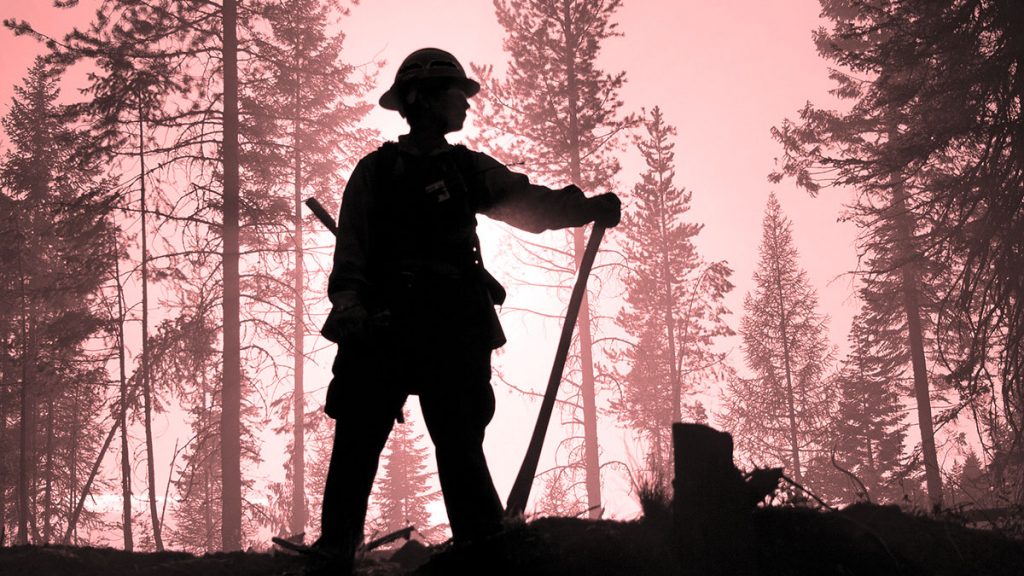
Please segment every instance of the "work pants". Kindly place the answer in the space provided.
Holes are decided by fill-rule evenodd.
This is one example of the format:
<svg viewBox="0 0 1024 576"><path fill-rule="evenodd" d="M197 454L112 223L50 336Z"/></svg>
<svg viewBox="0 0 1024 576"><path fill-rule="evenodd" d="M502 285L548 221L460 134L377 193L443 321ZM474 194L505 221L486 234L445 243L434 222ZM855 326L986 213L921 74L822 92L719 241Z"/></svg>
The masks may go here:
<svg viewBox="0 0 1024 576"><path fill-rule="evenodd" d="M321 543L352 554L362 539L367 506L380 455L411 388L418 393L424 419L436 452L438 475L454 538L458 541L470 541L499 532L503 509L493 484L483 450L485 428L494 415L495 399L491 384L490 348L482 346L451 348L442 339L431 343L422 343L415 352L406 350L406 357L384 357L375 367L373 358L381 353L381 348L360 350L358 345L337 358L329 413L336 419L334 444L323 498ZM395 364L400 364L407 369L395 370ZM415 378L415 384L401 381Z"/></svg>

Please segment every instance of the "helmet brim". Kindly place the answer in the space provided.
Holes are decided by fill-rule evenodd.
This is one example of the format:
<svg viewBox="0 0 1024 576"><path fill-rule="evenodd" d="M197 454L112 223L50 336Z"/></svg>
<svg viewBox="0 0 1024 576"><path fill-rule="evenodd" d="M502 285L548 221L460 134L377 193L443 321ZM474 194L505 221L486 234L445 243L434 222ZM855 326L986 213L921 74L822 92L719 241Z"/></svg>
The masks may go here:
<svg viewBox="0 0 1024 576"><path fill-rule="evenodd" d="M403 82L395 82L380 98L378 103L382 107L389 110L400 111L402 106L401 97L402 92L415 85L429 79L420 78ZM467 78L451 77L439 78L443 79L450 83L451 85L462 89L468 99L479 93L481 87L479 83L474 80Z"/></svg>

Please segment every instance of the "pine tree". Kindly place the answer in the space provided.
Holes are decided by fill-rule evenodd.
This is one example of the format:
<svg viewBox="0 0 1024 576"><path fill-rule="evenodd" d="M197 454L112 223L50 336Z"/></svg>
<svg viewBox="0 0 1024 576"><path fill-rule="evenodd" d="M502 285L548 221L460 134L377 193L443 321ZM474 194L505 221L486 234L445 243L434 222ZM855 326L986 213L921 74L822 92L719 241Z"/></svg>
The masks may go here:
<svg viewBox="0 0 1024 576"><path fill-rule="evenodd" d="M152 267L148 227L151 216L147 203L153 204L152 191L146 187L152 178L147 167L147 159L152 163L155 126L165 122L165 103L182 92L180 82L167 59L145 57L150 30L136 24L147 15L143 7L128 8L129 17L112 19L100 14L88 33L76 31L69 36L71 47L65 57L72 60L93 58L100 72L90 76L91 82L85 91L93 97L80 105L91 116L98 141L105 145L96 151L122 161L137 162L137 174L124 189L121 209L127 215L138 212L139 230L139 280L141 292L141 341L138 368L142 400L141 406L145 440L147 493L154 546L159 551L164 549L157 506L155 458L152 418L159 394L150 369L149 300ZM127 420L121 423L123 525L125 550L133 549L131 525L131 493ZM138 190L137 207L131 197L134 189Z"/></svg>
<svg viewBox="0 0 1024 576"><path fill-rule="evenodd" d="M427 507L441 498L441 493L431 487L433 472L428 471L429 450L423 444L423 435L414 435L412 424L406 411L404 424L396 426L388 442L382 476L378 479L377 504L379 509L382 532L389 533L413 525L428 541L436 536Z"/></svg>
<svg viewBox="0 0 1024 576"><path fill-rule="evenodd" d="M907 426L903 421L898 384L903 377L906 365L902 347L893 347L884 336L884 330L871 325L863 312L854 318L849 337L850 351L836 380L838 400L830 454L819 456L817 486L828 483L827 496L849 503L862 499L862 486L873 501L897 501L900 495L897 485L902 469L903 446ZM860 484L842 474L832 465L832 459L845 471L855 476ZM820 476L833 475L831 483Z"/></svg>
<svg viewBox="0 0 1024 576"><path fill-rule="evenodd" d="M64 527L71 533L75 528L70 507L82 486L80 473L96 449L95 423L80 416L97 412L103 400L101 387L94 386L99 377L102 359L85 351L86 341L99 335L104 321L96 302L111 262L109 214L112 204L109 186L88 150L92 144L87 134L74 126L75 118L66 107L57 104L61 70L38 58L21 86L16 87L11 109L1 122L12 144L0 163L0 182L9 211L14 307L5 315L13 328L8 346L13 353L5 364L18 379L17 543L54 542Z"/></svg>
<svg viewBox="0 0 1024 576"><path fill-rule="evenodd" d="M723 263L704 262L692 242L703 226L684 221L692 194L674 184L675 169L674 144L675 128L665 123L660 108L656 107L644 119L645 134L634 139L647 165L647 170L635 186L621 228L625 236L623 251L630 266L625 279L626 305L616 320L637 341L621 354L627 366L621 398L612 405L622 419L648 441L648 465L659 478L672 478L671 423L687 419L701 422L706 419L700 400L687 404L684 399L704 391L704 382L721 374L723 355L711 350L715 338L733 334L721 317L729 312L721 300L732 287L728 279L731 270Z"/></svg>
<svg viewBox="0 0 1024 576"><path fill-rule="evenodd" d="M244 117L242 163L245 174L248 215L247 247L261 257L253 272L275 281L247 283L246 293L259 294L262 302L275 300L273 313L290 305L292 329L285 339L279 321L263 323L257 313L257 333L261 339L275 339L292 352L293 391L278 404L283 421L291 421L290 462L287 470L292 489L287 504L290 508L289 534L304 533L307 520L305 465L305 426L311 415L306 412L304 385L305 340L311 330L306 321L307 298L306 286L324 278L309 279L304 261L310 253L306 234L309 218L303 204L306 196L318 191L329 193L341 189L340 174L367 147L371 135L358 124L370 107L361 101L369 84L357 75L356 68L341 61L343 34L329 35L327 28L332 15L326 4L315 0L277 0L260 4L260 10L267 30L253 30L256 55L244 71L246 76L241 105ZM290 290L277 281L281 270L291 268ZM286 252L281 245L282 228L292 241ZM264 206L253 199L264 198Z"/></svg>
<svg viewBox="0 0 1024 576"><path fill-rule="evenodd" d="M744 314L740 331L746 365L755 375L751 378L734 378L723 400L726 408L723 419L741 449L757 462L768 459L773 463L782 463L797 482L802 482L808 457L822 451L834 402L828 371L832 353L827 337L827 319L817 311L817 297L798 261L798 254L793 242L790 222L783 213L773 192L766 205L758 266L754 274L755 289L744 298Z"/></svg>
<svg viewBox="0 0 1024 576"><path fill-rule="evenodd" d="M192 436L180 449L181 458L174 470L173 484L177 496L172 509L175 519L174 526L168 537L172 545L194 552L213 552L221 549L223 525L222 499L221 440L219 428L221 410L220 361L216 311L218 304L217 291L206 284L202 277L180 282L175 291L177 316L164 321L158 326L152 342L152 357L153 367L175 394L188 413ZM257 417L254 406L248 405L241 412L241 427L244 435L238 439L244 455L243 464L251 465L259 461L259 450L252 433ZM257 527L250 512L242 526L244 534L253 534ZM250 382L245 381L242 393L252 394ZM242 486L248 492L253 485L248 479Z"/></svg>
<svg viewBox="0 0 1024 576"><path fill-rule="evenodd" d="M254 365L257 361L242 352L242 249L245 210L251 205L240 198L239 109L239 49L252 52L251 33L257 24L255 5L239 10L237 0L209 3L201 0L137 2L126 0L104 0L97 25L101 31L109 29L114 42L100 34L90 36L76 33L69 36L69 46L103 58L110 55L110 47L125 51L122 58L134 66L141 61L156 65L156 69L173 71L178 98L169 99L169 109L151 120L167 131L164 164L189 174L190 184L173 205L174 210L192 211L168 215L181 226L176 232L182 238L211 237L199 250L218 250L222 257L219 268L192 270L196 274L216 274L220 277L222 354L221 427L223 518L221 526L224 549L233 550L241 548L243 514L241 448L239 441L246 432L241 427L244 399L242 388L247 376L242 364ZM154 536L158 529L154 511ZM122 42L126 38L135 38L137 42Z"/></svg>
<svg viewBox="0 0 1024 576"><path fill-rule="evenodd" d="M831 77L837 84L833 93L847 101L841 112L807 105L800 112L800 121L786 121L774 134L787 150L783 169L774 177L790 176L813 193L832 184L860 192L856 205L871 217L865 223L901 227L903 240L910 240L917 252L897 273L905 275L906 322L910 328L924 465L932 506L942 505L940 466L928 439L932 428L927 373L914 325L924 314L914 296L928 291L927 278L914 269L923 261L948 265L936 305L936 335L962 331L957 338L938 338L935 342L954 344L936 355L963 398L956 405L967 409L987 402L990 374L1002 392L1009 447L1024 462L1024 355L1019 344L1024 334L1024 311L1019 271L1024 265L1022 244L1024 172L1019 169L1022 83L1008 79L1020 77L1020 45L1024 37L1022 4L1009 0L995 0L966 5L912 0L877 4L822 0L823 16L831 22L815 35L820 55L835 64ZM898 254L909 255L905 246L894 245Z"/></svg>
<svg viewBox="0 0 1024 576"><path fill-rule="evenodd" d="M504 79L495 79L491 68L476 66L472 67L484 86L479 97L482 136L476 141L508 164L525 161L531 175L553 184L573 183L589 193L612 189L620 166L612 154L617 135L629 122L618 118L622 104L617 95L625 81L624 73L607 74L596 66L602 43L618 34L612 18L621 5L621 0L536 0L525 3L494 0L497 19L506 32L504 48L511 59ZM573 407L567 419L584 433L570 433L583 440L568 445L569 466L582 472L586 494L586 507L594 518L601 514L600 453L597 434L597 411L593 345L596 316L586 295L577 320L577 379L566 393L567 405ZM538 265L558 271L562 278L551 283L556 285L572 275L582 258L586 238L583 228L570 231L571 237L542 249ZM503 151L489 145L500 137L511 144Z"/></svg>
<svg viewBox="0 0 1024 576"><path fill-rule="evenodd" d="M569 481L561 469L556 468L549 473L543 482L544 489L534 508L533 516L560 517L569 517L574 516L579 512L572 509L573 501L571 491L567 485Z"/></svg>
<svg viewBox="0 0 1024 576"><path fill-rule="evenodd" d="M952 476L954 488L950 504L973 508L986 508L992 505L989 476L977 454L970 450L962 463L955 465Z"/></svg>
<svg viewBox="0 0 1024 576"><path fill-rule="evenodd" d="M928 368L929 356L934 350L932 334L936 332L934 321L938 299L932 288L945 265L926 259L923 253L920 217L908 208L905 184L896 180L886 192L874 191L872 204L858 206L855 213L858 223L866 232L860 242L866 264L860 293L866 304L869 323L876 334L886 339L893 359L910 365L913 385L902 390L904 395L914 397L917 411L917 422L921 437L920 452L931 507L940 506L942 501L942 483L936 446L932 408L932 377Z"/></svg>

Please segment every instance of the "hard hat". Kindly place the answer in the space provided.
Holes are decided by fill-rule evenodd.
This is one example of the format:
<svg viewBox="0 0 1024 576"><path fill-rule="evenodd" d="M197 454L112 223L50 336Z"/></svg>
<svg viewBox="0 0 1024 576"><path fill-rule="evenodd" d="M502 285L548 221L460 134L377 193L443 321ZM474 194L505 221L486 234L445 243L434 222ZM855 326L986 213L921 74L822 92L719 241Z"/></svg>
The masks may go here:
<svg viewBox="0 0 1024 576"><path fill-rule="evenodd" d="M415 51L405 58L398 70L394 82L387 92L381 96L379 103L383 108L391 110L400 110L401 106L402 92L409 87L422 81L435 79L450 81L452 85L461 88L465 93L467 97L472 97L480 91L480 84L474 80L468 78L463 67L451 53L437 48L424 48Z"/></svg>

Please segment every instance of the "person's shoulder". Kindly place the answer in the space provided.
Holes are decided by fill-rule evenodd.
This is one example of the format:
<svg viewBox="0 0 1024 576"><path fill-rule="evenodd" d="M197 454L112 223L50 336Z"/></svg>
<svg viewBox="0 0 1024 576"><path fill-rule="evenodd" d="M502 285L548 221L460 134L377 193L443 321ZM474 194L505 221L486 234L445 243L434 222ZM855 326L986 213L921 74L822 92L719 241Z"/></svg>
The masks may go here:
<svg viewBox="0 0 1024 576"><path fill-rule="evenodd" d="M363 156L357 163L355 170L360 171L371 170L382 162L387 162L398 154L398 144L392 141L386 141L372 151Z"/></svg>
<svg viewBox="0 0 1024 576"><path fill-rule="evenodd" d="M466 161L472 164L479 169L485 170L495 168L504 165L496 159L485 153L470 149L461 143L451 146L454 153L466 159Z"/></svg>
<svg viewBox="0 0 1024 576"><path fill-rule="evenodd" d="M360 161L371 164L380 160L383 158L397 154L399 150L398 144L393 141L385 141L375 149L364 156Z"/></svg>

